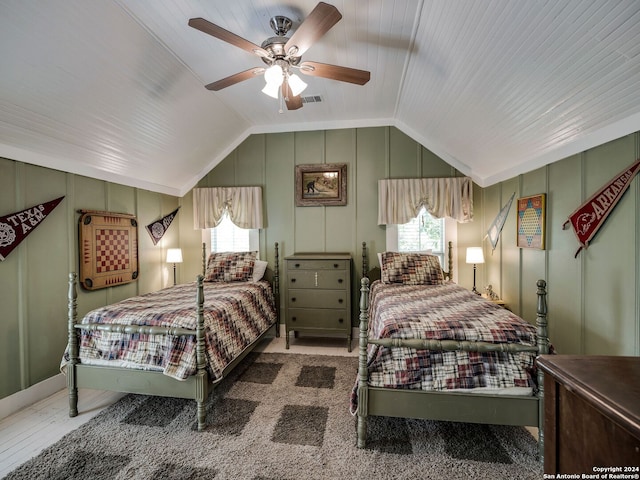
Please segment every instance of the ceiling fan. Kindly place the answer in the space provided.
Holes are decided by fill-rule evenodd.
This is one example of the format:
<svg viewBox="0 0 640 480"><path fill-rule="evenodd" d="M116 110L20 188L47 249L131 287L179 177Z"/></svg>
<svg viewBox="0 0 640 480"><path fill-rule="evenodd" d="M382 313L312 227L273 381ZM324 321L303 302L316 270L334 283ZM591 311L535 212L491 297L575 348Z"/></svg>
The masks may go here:
<svg viewBox="0 0 640 480"><path fill-rule="evenodd" d="M320 1L312 11L290 37L285 37L292 25L291 20L284 16L271 17L270 24L276 35L267 39L259 46L202 18L191 18L187 24L192 27L255 55L261 58L268 67L256 67L243 71L204 86L210 90L217 91L259 75L264 74L266 85L262 91L266 94L276 98L284 99L288 110L295 110L302 107L302 100L300 94L307 85L293 71L298 70L305 75L321 77L361 85L366 84L370 79L370 72L346 67L301 60L304 53L343 17L334 6Z"/></svg>

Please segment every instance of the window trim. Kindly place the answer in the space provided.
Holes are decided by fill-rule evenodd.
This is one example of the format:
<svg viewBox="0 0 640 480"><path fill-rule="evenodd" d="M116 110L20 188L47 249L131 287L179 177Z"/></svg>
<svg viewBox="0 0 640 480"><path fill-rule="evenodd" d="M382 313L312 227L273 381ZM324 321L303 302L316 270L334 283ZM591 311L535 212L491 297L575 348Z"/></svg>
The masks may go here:
<svg viewBox="0 0 640 480"><path fill-rule="evenodd" d="M457 221L449 217L445 217L444 227L445 229L444 248L444 252L442 253L444 260L443 270L447 271L449 270L448 259L448 243L453 241L453 250L452 254L455 259L457 255L457 250L455 246L457 245ZM398 231L397 224L386 224L386 251L398 251ZM453 271L454 278L457 278L457 261L454 261L454 273ZM376 257L374 262L378 263L378 259Z"/></svg>
<svg viewBox="0 0 640 480"><path fill-rule="evenodd" d="M259 251L259 229L243 229L245 230L249 230L249 251ZM206 250L208 256L212 251L212 246L211 237L212 235L211 228L207 229L202 229L202 243L206 244ZM239 227L236 226L236 228L241 228Z"/></svg>

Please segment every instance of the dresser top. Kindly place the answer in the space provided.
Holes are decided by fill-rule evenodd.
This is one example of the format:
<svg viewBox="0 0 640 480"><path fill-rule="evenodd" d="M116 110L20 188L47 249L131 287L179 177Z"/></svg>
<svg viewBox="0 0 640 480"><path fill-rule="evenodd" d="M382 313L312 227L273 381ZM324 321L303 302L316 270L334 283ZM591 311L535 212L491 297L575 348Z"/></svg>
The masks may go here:
<svg viewBox="0 0 640 480"><path fill-rule="evenodd" d="M605 415L635 435L640 437L640 364L640 357L587 355L541 355L537 361L539 366L544 373L550 375L559 381L568 390L586 400Z"/></svg>
<svg viewBox="0 0 640 480"><path fill-rule="evenodd" d="M312 252L303 252L301 253L296 253L292 255L285 258L287 260L323 260L327 259L338 260L349 260L352 258L350 253L342 253L320 252L316 253Z"/></svg>

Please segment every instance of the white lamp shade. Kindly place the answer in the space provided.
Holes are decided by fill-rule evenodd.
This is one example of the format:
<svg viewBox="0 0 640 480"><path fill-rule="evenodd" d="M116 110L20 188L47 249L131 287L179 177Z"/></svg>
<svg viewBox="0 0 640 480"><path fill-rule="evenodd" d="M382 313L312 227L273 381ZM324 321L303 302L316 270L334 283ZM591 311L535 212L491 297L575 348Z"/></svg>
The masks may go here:
<svg viewBox="0 0 640 480"><path fill-rule="evenodd" d="M280 86L282 83L284 78L283 76L283 72L282 68L278 65L273 65L265 70L264 77L267 85L275 85Z"/></svg>
<svg viewBox="0 0 640 480"><path fill-rule="evenodd" d="M167 260L166 258L167 263L182 263L183 261L182 252L180 248L171 248L167 250Z"/></svg>
<svg viewBox="0 0 640 480"><path fill-rule="evenodd" d="M291 89L292 95L297 96L303 92L307 85L300 77L295 74L289 75L288 83Z"/></svg>
<svg viewBox="0 0 640 480"><path fill-rule="evenodd" d="M262 92L269 96L273 98L278 99L280 86L279 84L271 83L267 83L263 89L262 88Z"/></svg>
<svg viewBox="0 0 640 480"><path fill-rule="evenodd" d="M466 251L466 263L471 264L479 264L484 263L483 251L482 247L469 247Z"/></svg>

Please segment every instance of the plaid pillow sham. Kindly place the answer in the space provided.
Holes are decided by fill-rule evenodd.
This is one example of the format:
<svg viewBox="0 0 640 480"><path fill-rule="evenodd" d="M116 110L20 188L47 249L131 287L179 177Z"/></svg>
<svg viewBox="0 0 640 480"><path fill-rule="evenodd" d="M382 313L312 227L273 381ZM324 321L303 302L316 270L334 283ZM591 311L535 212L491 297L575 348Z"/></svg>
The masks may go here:
<svg viewBox="0 0 640 480"><path fill-rule="evenodd" d="M438 256L433 255L416 253L382 252L381 275L381 279L383 283L396 283L408 285L439 285L444 284L444 277Z"/></svg>
<svg viewBox="0 0 640 480"><path fill-rule="evenodd" d="M211 282L243 282L251 280L255 263L257 256L257 252L226 252L224 253L213 253L209 256L206 269L204 281Z"/></svg>

